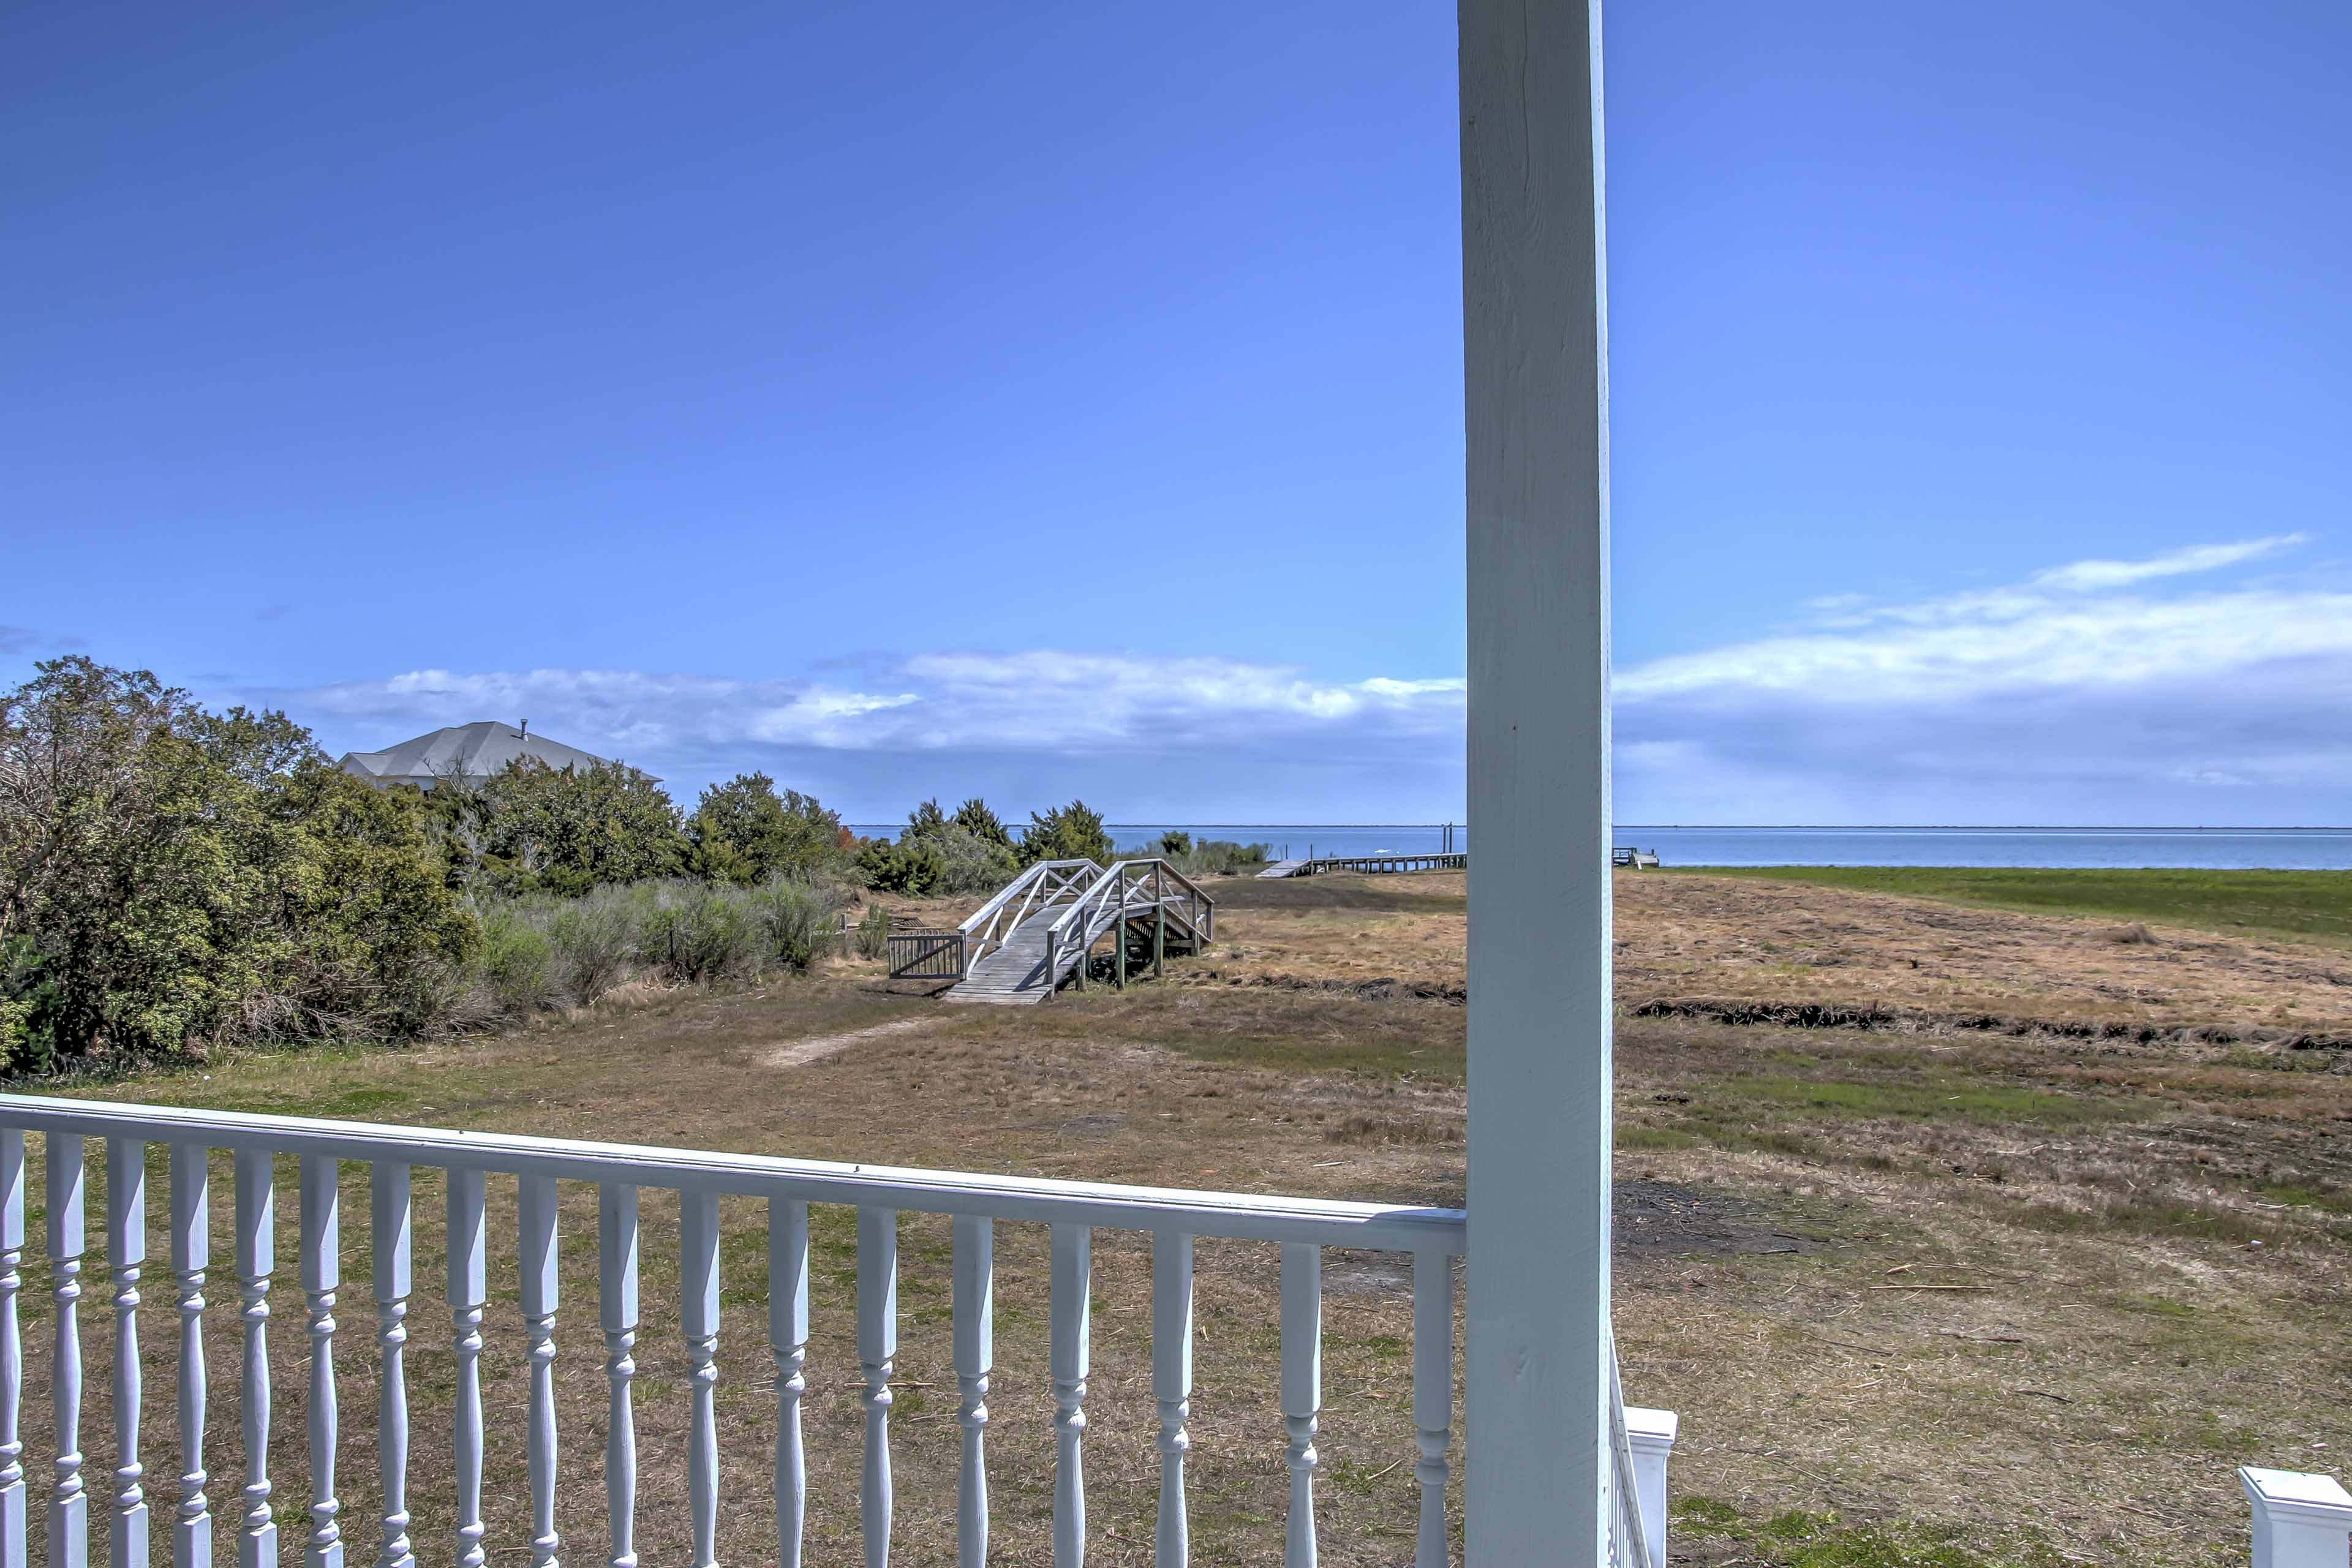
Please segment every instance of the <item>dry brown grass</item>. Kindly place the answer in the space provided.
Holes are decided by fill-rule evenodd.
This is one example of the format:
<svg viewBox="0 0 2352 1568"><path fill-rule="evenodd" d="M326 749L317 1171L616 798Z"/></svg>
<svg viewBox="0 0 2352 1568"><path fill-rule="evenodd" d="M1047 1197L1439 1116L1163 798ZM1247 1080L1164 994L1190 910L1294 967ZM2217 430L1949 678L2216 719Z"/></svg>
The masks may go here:
<svg viewBox="0 0 2352 1568"><path fill-rule="evenodd" d="M2352 1089L2336 1053L1950 1030L1901 1036L1654 1018L1621 1025L1619 1321L1633 1397L1685 1413L1675 1488L1757 1519L1793 1506L1951 1526L1973 1553L2045 1548L2109 1563L2196 1563L2243 1545L2234 1463L2323 1468L2352 1440L2342 1401ZM1171 965L1170 982L1064 997L1038 1011L941 1008L856 964L736 996L671 995L502 1038L416 1049L265 1055L121 1087L121 1098L1025 1173L1452 1204L1464 1185L1458 877L1221 884L1221 947ZM1835 938L1852 962L1786 975L1762 962L1748 905L1695 879L1626 879L1621 973L1685 975L1690 992L1723 997L1896 979L1895 954L1973 978L1955 994L2087 1007L2095 954L2124 964L2179 947L2033 935L2033 917L1872 910L1867 935ZM1283 1499L1272 1249L1202 1244L1193 1484L1197 1562L1268 1561L1278 1555ZM1392 1259L1334 1255L1328 1262L1324 1561L1393 1564L1411 1554L1407 1275ZM1148 1562L1154 1500L1146 1241L1100 1235L1087 1470L1096 1562ZM899 1561L947 1561L955 1456L945 1225L909 1215L903 1226ZM999 1231L996 1562L1047 1562L1050 1460L1043 1235L1009 1225ZM810 1375L812 1563L853 1561L858 1436L849 1215L818 1210ZM758 1213L729 1205L721 1391L728 1559L773 1552L765 1500L772 1425ZM647 1195L641 1543L648 1561L682 1554L684 1395L672 1210ZM593 1194L567 1194L559 1386L563 1413L565 1556L601 1552L604 1384L594 1317ZM448 1320L438 1303L438 1189L421 1172L414 1345L418 1534L429 1559L447 1551ZM343 1521L355 1560L373 1548L373 1360L362 1172L346 1174ZM495 1188L490 1380L493 1547L526 1539L512 1190ZM300 1297L285 1273L278 1293L278 1497L290 1560L305 1493ZM150 1265L148 1475L161 1538L173 1499L169 1278ZM234 1318L215 1310L214 1500L227 1521L236 1481ZM2215 1027L2254 1021L2226 1005L2229 952L2189 953L2161 1016ZM31 1331L26 1455L47 1456L47 1330ZM84 1436L99 1520L110 1447L99 1377ZM1761 915L1832 952L1821 906L1773 901ZM85 1338L95 1373L109 1344L104 1284L86 1275ZM1677 1559L1778 1561L1687 1532ZM2259 963L2325 963L2276 946L2230 944ZM27 1317L47 1317L36 1246Z"/></svg>
<svg viewBox="0 0 2352 1568"><path fill-rule="evenodd" d="M1736 877L1621 872L1615 877L1618 996L1629 1007L1696 999L1879 1010L1915 1027L1976 1026L1992 1018L2116 1030L2226 1034L2254 1038L2312 1032L2352 1037L2352 965L2337 947L2220 936L2199 931L1977 909L1931 900ZM1246 984L1367 984L1389 977L1402 987L1456 991L1465 984L1466 916L1462 873L1319 878L1222 888L1221 921L1227 936L1201 976Z"/></svg>

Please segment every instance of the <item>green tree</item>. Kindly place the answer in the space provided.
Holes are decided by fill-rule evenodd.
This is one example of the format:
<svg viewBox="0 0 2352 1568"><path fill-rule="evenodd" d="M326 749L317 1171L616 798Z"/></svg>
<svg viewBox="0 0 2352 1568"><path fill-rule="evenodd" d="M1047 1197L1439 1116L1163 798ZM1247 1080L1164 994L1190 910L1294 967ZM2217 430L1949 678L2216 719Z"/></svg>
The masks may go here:
<svg viewBox="0 0 2352 1568"><path fill-rule="evenodd" d="M553 768L532 757L518 757L481 787L488 820L489 854L509 862L527 885L571 897L585 893L601 884L631 882L675 873L684 858L685 844L677 807L654 779L620 763Z"/></svg>
<svg viewBox="0 0 2352 1568"><path fill-rule="evenodd" d="M0 939L23 938L15 966L43 996L41 1040L25 1038L30 1017L13 1018L11 1048L35 1058L81 1056L102 1043L121 1052L167 1048L223 1025L237 1000L257 994L284 934L266 919L268 874L294 856L291 839L273 829L255 788L232 771L247 756L232 736L210 752L198 740L207 728L187 695L144 672L119 672L79 657L41 662L34 679L0 702Z"/></svg>
<svg viewBox="0 0 2352 1568"><path fill-rule="evenodd" d="M706 789L685 826L688 869L707 879L751 885L781 872L804 878L845 863L840 819L813 797L790 789L779 796L772 780L762 773L750 773Z"/></svg>
<svg viewBox="0 0 2352 1568"><path fill-rule="evenodd" d="M908 834L896 843L877 837L860 842L855 863L860 877L872 888L912 897L926 896L940 889L948 867L934 838Z"/></svg>
<svg viewBox="0 0 2352 1568"><path fill-rule="evenodd" d="M963 801L951 819L953 824L970 833L982 843L1010 851L1015 847L1009 832L995 813L979 796Z"/></svg>
<svg viewBox="0 0 2352 1568"><path fill-rule="evenodd" d="M279 992L335 1017L366 1018L376 1028L406 1035L435 1022L441 981L478 945L477 923L449 889L428 837L421 801L414 790L379 790L320 761L297 767L278 793L278 810L300 834L299 867L284 880L278 916L293 937Z"/></svg>
<svg viewBox="0 0 2352 1568"><path fill-rule="evenodd" d="M99 1050L127 1056L168 1051L191 1039L414 1025L427 971L462 959L472 931L427 851L414 796L381 795L330 768L307 731L278 712L207 713L151 676L71 658L44 662L27 685L0 698L0 1040L13 1067L36 1070Z"/></svg>
<svg viewBox="0 0 2352 1568"><path fill-rule="evenodd" d="M872 887L914 896L992 891L1018 873L1021 862L1001 824L982 800L969 800L950 817L934 799L923 802L909 814L907 826L895 845L871 840L860 849L859 869Z"/></svg>
<svg viewBox="0 0 2352 1568"><path fill-rule="evenodd" d="M1116 853L1100 815L1087 807L1082 800L1074 800L1070 805L1041 815L1032 812L1031 824L1021 840L1020 854L1024 863L1063 859L1088 859L1108 865Z"/></svg>

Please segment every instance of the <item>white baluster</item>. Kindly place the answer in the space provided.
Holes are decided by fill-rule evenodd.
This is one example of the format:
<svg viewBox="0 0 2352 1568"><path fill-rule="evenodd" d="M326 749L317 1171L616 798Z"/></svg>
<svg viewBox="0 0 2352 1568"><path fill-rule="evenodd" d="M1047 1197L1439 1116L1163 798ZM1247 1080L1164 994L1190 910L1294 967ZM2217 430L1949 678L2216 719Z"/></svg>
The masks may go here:
<svg viewBox="0 0 2352 1568"><path fill-rule="evenodd" d="M804 1529L805 1468L802 1416L809 1320L807 1269L808 1253L808 1215L806 1203L772 1198L768 1213L770 1327L778 1419L774 1491L782 1568L801 1568Z"/></svg>
<svg viewBox="0 0 2352 1568"><path fill-rule="evenodd" d="M173 1568L210 1568L213 1532L203 1453L207 1415L208 1376L203 1334L204 1290L209 1260L209 1168L207 1149L200 1144L175 1143L170 1153L171 1267L176 1282L180 1335L177 1424L182 1459L173 1545Z"/></svg>
<svg viewBox="0 0 2352 1568"><path fill-rule="evenodd" d="M1160 1568L1183 1568L1190 1559L1184 1468L1191 1442L1187 1426L1192 1376L1193 1238L1186 1234L1162 1231L1154 1234L1152 1348L1154 1394L1158 1404L1160 1479L1155 1560Z"/></svg>
<svg viewBox="0 0 2352 1568"><path fill-rule="evenodd" d="M1416 1568L1447 1568L1449 1548L1445 1498L1453 1409L1454 1314L1453 1259L1443 1252L1416 1253L1413 1264L1413 1304L1414 1319L1412 1406L1419 1458L1414 1470L1422 1489Z"/></svg>
<svg viewBox="0 0 2352 1568"><path fill-rule="evenodd" d="M311 1344L308 1433L312 1485L311 1526L305 1547L305 1568L342 1568L344 1555L339 1522L340 1504L335 1492L339 1413L333 1358L334 1309L340 1286L340 1215L339 1163L333 1156L304 1155L300 1162L300 1280L307 1302L308 1331Z"/></svg>
<svg viewBox="0 0 2352 1568"><path fill-rule="evenodd" d="M887 1568L894 1502L888 1433L888 1412L893 1400L889 1385L897 1349L897 1211L862 1206L857 1211L857 1344L864 1381L863 1405L866 1412L866 1440L860 1503L866 1568Z"/></svg>
<svg viewBox="0 0 2352 1568"><path fill-rule="evenodd" d="M18 1300L22 1286L21 1264L25 1239L25 1135L20 1130L0 1130L0 1568L27 1568L27 1500L20 1429L23 1366Z"/></svg>
<svg viewBox="0 0 2352 1568"><path fill-rule="evenodd" d="M958 1420L963 1434L959 1506L959 1563L961 1568L983 1568L987 1554L990 1521L985 1458L985 1431L990 1416L986 1403L992 1364L992 1222L989 1217L959 1215L953 1219L953 1354L960 1389Z"/></svg>
<svg viewBox="0 0 2352 1568"><path fill-rule="evenodd" d="M371 1263L373 1293L376 1305L381 1372L378 1416L382 1510L379 1568L415 1568L405 1492L410 1433L404 1374L407 1300L413 1289L412 1172L404 1162L379 1162L371 1172Z"/></svg>
<svg viewBox="0 0 2352 1568"><path fill-rule="evenodd" d="M1055 1407L1053 1422L1058 1447L1054 1500L1054 1563L1056 1568L1082 1568L1087 1542L1082 1449L1086 1421L1083 1407L1090 1363L1091 1228L1084 1225L1055 1224L1050 1232L1051 1272L1049 1319L1049 1368Z"/></svg>
<svg viewBox="0 0 2352 1568"><path fill-rule="evenodd" d="M114 1471L115 1493L110 1558L112 1568L145 1568L149 1561L149 1512L142 1486L143 1469L139 1455L143 1384L136 1313L142 1299L138 1288L145 1255L145 1145L135 1139L110 1138L107 1141L108 1254L112 1279L115 1323L112 1398L119 1458Z"/></svg>
<svg viewBox="0 0 2352 1568"><path fill-rule="evenodd" d="M600 1315L606 1352L605 1363L609 1390L605 1472L610 1532L609 1568L637 1568L633 1530L637 1471L632 1385L636 1369L633 1352L638 1324L638 1191L632 1185L608 1184L600 1187L599 1228Z"/></svg>
<svg viewBox="0 0 2352 1568"><path fill-rule="evenodd" d="M1281 1402L1288 1437L1287 1460L1291 1478L1284 1568L1313 1568L1318 1559L1312 1478L1319 1458L1314 1447L1320 1403L1320 1247L1313 1243L1284 1243L1281 1273Z"/></svg>
<svg viewBox="0 0 2352 1568"><path fill-rule="evenodd" d="M239 1398L247 1482L242 1486L238 1543L238 1568L277 1568L278 1542L268 1464L271 1418L271 1389L268 1344L268 1293L274 1264L275 1208L272 1157L267 1151L239 1149L234 1156L237 1272L243 1333L243 1356Z"/></svg>
<svg viewBox="0 0 2352 1568"><path fill-rule="evenodd" d="M688 1453L688 1484L694 1568L714 1568L718 1504L718 1456L715 1415L715 1352L719 1325L718 1195L709 1192L685 1192L680 1194L682 1327L688 1348L691 1400Z"/></svg>
<svg viewBox="0 0 2352 1568"><path fill-rule="evenodd" d="M84 1144L79 1136L52 1133L47 1137L47 1225L56 1320L52 1384L53 1415L58 1452L49 1521L49 1555L52 1568L87 1568L87 1508L79 1440L82 1370L79 1331L80 1257L86 1247L84 1215Z"/></svg>
<svg viewBox="0 0 2352 1568"><path fill-rule="evenodd" d="M482 1568L486 1561L482 1516L483 1419L478 1364L484 1343L481 1329L486 1295L485 1180L481 1171L452 1169L447 1173L446 1210L447 1252L446 1300L452 1315L457 1378L454 1442L459 1568Z"/></svg>
<svg viewBox="0 0 2352 1568"><path fill-rule="evenodd" d="M520 1237L521 1309L525 1322L530 1370L528 1431L528 1470L532 1509L530 1559L533 1568L557 1568L559 1542L554 1518L554 1492L557 1470L557 1434L552 1373L555 1353L554 1323L560 1291L557 1237L558 1188L553 1177L529 1175L520 1178L519 1198Z"/></svg>

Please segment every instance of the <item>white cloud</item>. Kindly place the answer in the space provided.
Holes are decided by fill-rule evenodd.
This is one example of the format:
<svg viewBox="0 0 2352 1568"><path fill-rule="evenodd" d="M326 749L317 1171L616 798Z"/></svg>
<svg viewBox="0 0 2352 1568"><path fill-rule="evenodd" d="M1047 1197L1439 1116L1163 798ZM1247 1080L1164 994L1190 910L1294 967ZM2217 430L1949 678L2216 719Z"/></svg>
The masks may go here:
<svg viewBox="0 0 2352 1568"><path fill-rule="evenodd" d="M1629 815L1671 820L2198 822L2210 816L2282 821L2342 821L2352 810L2352 588L2318 578L2292 587L2182 581L2275 555L2303 542L2297 534L2189 548L2137 562L2083 561L2034 574L2023 584L1847 611L1809 631L1662 658L1619 672L1620 798Z"/></svg>
<svg viewBox="0 0 2352 1568"><path fill-rule="evenodd" d="M2352 811L2352 587L2317 573L2299 584L2216 581L2211 574L2292 549L2299 534L2183 549L2136 562L2081 561L2031 574L2021 584L1891 603L1837 594L1802 606L1823 616L1809 630L1653 659L1621 670L1616 684L1620 812L1631 821L1982 821L2345 820ZM482 718L530 718L536 729L665 773L680 791L755 766L868 813L928 795L982 792L1015 809L1086 793L1127 819L1354 820L1444 817L1460 809L1464 679L1375 674L1351 679L1238 658L1035 648L1011 652L936 651L829 670L826 679L742 679L617 670L422 671L295 692L235 694L287 705L333 745L377 746L431 727Z"/></svg>
<svg viewBox="0 0 2352 1568"><path fill-rule="evenodd" d="M1990 603L1969 614L1955 610L1930 623L1889 614L1870 627L1757 640L1694 654L1665 657L1621 672L1616 685L1620 700L1735 689L1801 693L1825 704L1917 701L2011 689L2111 688L2205 675L2216 669L2306 658L2352 657L2352 592L2242 591L2166 601L2123 597L2069 604L2047 599Z"/></svg>
<svg viewBox="0 0 2352 1568"><path fill-rule="evenodd" d="M988 788L1040 804L1085 791L1119 792L1125 814L1297 811L1284 796L1320 791L1325 814L1442 815L1457 808L1463 679L1319 679L1297 668L1225 658L1035 649L1012 653L929 652L890 662L855 683L566 669L473 673L425 670L304 690L237 694L288 707L335 747L376 747L433 727L485 718L530 719L535 730L657 772L685 793L739 770L760 766L791 782L842 780L835 789L873 790L884 801Z"/></svg>
<svg viewBox="0 0 2352 1568"><path fill-rule="evenodd" d="M2095 591L2123 586L2156 578L2202 573L2274 554L2306 542L2305 534L2292 533L2235 542L2191 546L2138 562L2088 560L2039 573L2032 580L2033 586L2063 591Z"/></svg>

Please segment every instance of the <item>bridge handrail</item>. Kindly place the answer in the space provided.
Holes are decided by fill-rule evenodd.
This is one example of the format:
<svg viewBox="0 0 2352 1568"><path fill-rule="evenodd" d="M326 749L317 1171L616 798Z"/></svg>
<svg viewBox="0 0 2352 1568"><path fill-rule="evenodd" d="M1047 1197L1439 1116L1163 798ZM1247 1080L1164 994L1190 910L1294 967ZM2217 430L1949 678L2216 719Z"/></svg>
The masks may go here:
<svg viewBox="0 0 2352 1568"><path fill-rule="evenodd" d="M974 959L984 955L989 949L1002 945L1004 935L1027 919L1043 891L1045 903L1049 906L1075 888L1082 891L1091 887L1102 869L1089 859L1061 859L1037 862L1022 872L957 928L972 943ZM1016 894L1024 895L1008 921L1003 918ZM1082 879L1080 872L1095 874Z"/></svg>
<svg viewBox="0 0 2352 1568"><path fill-rule="evenodd" d="M1119 861L1106 869L1068 909L1047 928L1049 952L1057 950L1074 921L1084 920L1084 931L1089 938L1099 933L1095 929L1097 919L1110 912L1108 892L1118 889L1118 910L1129 908L1129 877L1140 870L1171 878L1185 889L1191 900L1213 908L1213 900L1163 859L1153 858ZM1167 902L1164 888L1144 907Z"/></svg>

